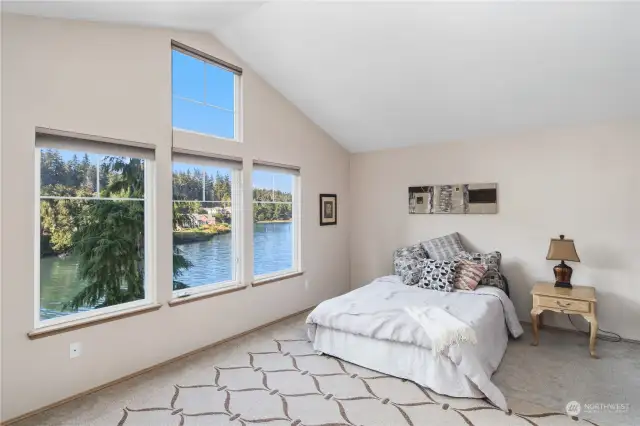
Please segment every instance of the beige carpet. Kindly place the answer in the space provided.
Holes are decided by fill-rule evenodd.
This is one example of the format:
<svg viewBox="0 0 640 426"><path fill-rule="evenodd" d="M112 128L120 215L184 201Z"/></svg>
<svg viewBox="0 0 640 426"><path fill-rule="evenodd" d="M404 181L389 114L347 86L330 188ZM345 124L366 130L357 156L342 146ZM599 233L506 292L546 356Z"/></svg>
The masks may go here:
<svg viewBox="0 0 640 426"><path fill-rule="evenodd" d="M560 413L506 413L481 400L447 398L407 381L370 371L328 356L317 356L307 340L274 340L271 345L265 345L229 366L215 366L213 379L190 385L176 384L170 399L149 402L143 407L126 407L118 426L149 424L162 425L231 424L235 421L244 426L248 424L301 425L475 425L574 425L575 421Z"/></svg>
<svg viewBox="0 0 640 426"><path fill-rule="evenodd" d="M499 373L494 377L507 396L512 412L504 413L483 400L446 397L407 381L391 377L326 356L316 355L306 338L302 315L144 375L80 399L22 422L18 426L68 426L75 425L116 426L271 425L275 426L332 425L382 425L539 426L627 424L628 416L610 416L603 422L568 417L561 410L545 408L530 401L541 389L527 390L526 376L530 378L533 386L540 386L543 373L534 371L531 361L546 353L530 347L520 353L518 349L529 342L512 342L500 370L516 371L509 361L513 346L517 349L511 358L519 364L520 372L511 383ZM520 390L516 397L511 394L513 386ZM570 338L583 338L563 332ZM525 354L531 354L528 360L520 358ZM564 406L566 402L560 400L559 405Z"/></svg>

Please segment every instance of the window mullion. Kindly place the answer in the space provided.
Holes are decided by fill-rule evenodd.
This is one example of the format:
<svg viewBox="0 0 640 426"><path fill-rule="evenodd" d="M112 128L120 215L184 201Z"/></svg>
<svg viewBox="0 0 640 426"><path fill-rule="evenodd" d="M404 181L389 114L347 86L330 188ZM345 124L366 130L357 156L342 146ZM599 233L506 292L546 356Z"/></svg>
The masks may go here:
<svg viewBox="0 0 640 426"><path fill-rule="evenodd" d="M207 87L206 68L206 64L203 60L203 101L206 106L207 103Z"/></svg>

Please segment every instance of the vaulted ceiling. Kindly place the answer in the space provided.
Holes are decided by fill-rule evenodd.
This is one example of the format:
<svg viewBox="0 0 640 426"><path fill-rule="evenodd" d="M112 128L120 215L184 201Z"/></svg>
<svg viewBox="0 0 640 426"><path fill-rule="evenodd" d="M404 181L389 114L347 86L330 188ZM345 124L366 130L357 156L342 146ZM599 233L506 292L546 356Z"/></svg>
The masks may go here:
<svg viewBox="0 0 640 426"><path fill-rule="evenodd" d="M352 152L505 135L557 126L569 126L611 120L640 118L640 3L573 3L517 2L426 3L242 2L213 2L138 3L94 2L3 2L3 10L27 14L162 26L211 32L335 139Z"/></svg>

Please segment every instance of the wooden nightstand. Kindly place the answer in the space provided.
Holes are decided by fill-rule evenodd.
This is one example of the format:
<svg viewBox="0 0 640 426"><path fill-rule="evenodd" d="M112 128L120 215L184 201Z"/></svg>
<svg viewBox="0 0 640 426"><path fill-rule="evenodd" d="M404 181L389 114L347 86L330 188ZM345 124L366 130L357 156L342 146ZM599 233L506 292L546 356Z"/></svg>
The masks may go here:
<svg viewBox="0 0 640 426"><path fill-rule="evenodd" d="M540 314L546 310L567 314L571 314L582 315L590 324L590 341L589 345L590 353L593 358L597 358L595 351L596 336L598 329L598 325L596 315L596 301L595 288L586 286L574 286L571 289L555 287L553 283L536 283L531 292L533 296L533 307L531 313L534 341L532 345L537 346L539 342L539 327L542 323Z"/></svg>

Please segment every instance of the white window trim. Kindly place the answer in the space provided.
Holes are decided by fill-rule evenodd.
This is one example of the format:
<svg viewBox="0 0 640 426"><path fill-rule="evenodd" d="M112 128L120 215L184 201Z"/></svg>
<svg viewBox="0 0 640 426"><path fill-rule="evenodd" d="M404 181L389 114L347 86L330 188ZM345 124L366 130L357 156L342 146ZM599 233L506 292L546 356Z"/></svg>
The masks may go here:
<svg viewBox="0 0 640 426"><path fill-rule="evenodd" d="M157 300L157 292L155 276L155 260L156 256L155 237L155 182L156 178L155 165L155 160L145 159L145 196L144 201L145 215L145 265L144 282L145 298L139 300L92 310L83 312L72 313L60 317L42 320L40 316L40 210L41 177L40 173L42 148L36 146L34 159L35 169L35 199L34 254L34 329L39 329L60 324L72 323L94 317L117 312L121 312L140 307L155 304ZM104 200L96 197L95 200Z"/></svg>
<svg viewBox="0 0 640 426"><path fill-rule="evenodd" d="M232 140L242 143L243 141L243 120L242 85L243 81L240 75L234 74L234 132L235 138Z"/></svg>
<svg viewBox="0 0 640 426"><path fill-rule="evenodd" d="M241 245L242 239L242 228L241 224L242 220L242 210L241 206L242 200L242 169L231 169L231 197L232 223L231 230L232 252L231 256L234 263L232 267L232 280L206 284L172 291L173 299L191 296L203 293L214 292L218 290L241 286L242 280L242 249Z"/></svg>
<svg viewBox="0 0 640 426"><path fill-rule="evenodd" d="M204 102L178 95L173 94L173 85L171 94L172 100L172 106L174 98L198 104L204 107L208 107L224 111L233 113L234 123L234 138L229 138L212 134L205 133L173 126L173 130L177 130L214 138L222 141L243 142L243 124L242 83L243 81L240 74L234 73L234 109L230 110L213 104L206 103L206 70L203 90L204 94ZM197 55L194 53L189 56L208 64L224 69L228 72L232 72L219 65ZM183 54L187 54L172 46L172 52L176 51ZM172 74L173 72L173 63L172 65Z"/></svg>
<svg viewBox="0 0 640 426"><path fill-rule="evenodd" d="M292 268L287 269L264 274L253 275L253 281L256 282L302 272L301 251L301 193L300 176L295 174L290 174L293 180L292 203L292 223L293 231L292 235L293 243L292 251L293 255L292 264ZM253 209L255 204L260 204L265 202L254 202L252 204L252 209L251 213L253 218ZM286 173L286 168L282 171ZM279 203L283 205L288 203ZM254 264L255 262L255 253L254 255Z"/></svg>
<svg viewBox="0 0 640 426"><path fill-rule="evenodd" d="M195 131L181 128L179 127L172 127L172 130L175 131L192 134L217 140L225 142L241 142L241 141L234 139L227 138L219 136L209 134Z"/></svg>
<svg viewBox="0 0 640 426"><path fill-rule="evenodd" d="M230 281L225 281L216 283L199 285L200 286L191 287L187 289L175 290L172 294L172 300L178 299L186 297L198 295L204 293L212 293L217 291L241 286L240 282L236 280L232 280Z"/></svg>

